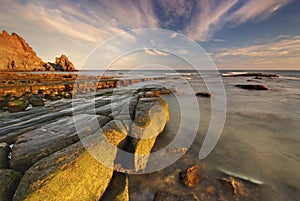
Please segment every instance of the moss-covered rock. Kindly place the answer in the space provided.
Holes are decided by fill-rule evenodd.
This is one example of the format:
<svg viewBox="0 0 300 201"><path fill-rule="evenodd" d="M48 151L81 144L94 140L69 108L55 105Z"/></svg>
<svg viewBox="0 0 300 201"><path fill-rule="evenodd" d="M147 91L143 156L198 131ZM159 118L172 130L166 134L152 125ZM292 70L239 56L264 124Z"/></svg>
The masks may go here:
<svg viewBox="0 0 300 201"><path fill-rule="evenodd" d="M8 102L8 110L11 112L18 112L23 111L29 106L29 102L28 100L18 99L17 100L13 100Z"/></svg>
<svg viewBox="0 0 300 201"><path fill-rule="evenodd" d="M36 163L29 169L25 173L18 187L14 197L14 201L27 200L25 201L49 200L98 200L102 195L109 184L113 174L113 170L112 168L117 151L117 145L126 138L127 133L121 122L115 121L111 121L103 127L102 133L105 135L101 135L98 132L83 139L79 142L63 149L43 159ZM99 153L105 161L101 161L101 163L89 153ZM108 142L114 146L109 146L107 142Z"/></svg>
<svg viewBox="0 0 300 201"><path fill-rule="evenodd" d="M134 168L136 172L145 170L148 161L150 156L150 153L153 147L157 137L162 132L170 117L168 108L168 104L160 97L154 98L140 98L139 103L137 104L134 122L131 129L131 134L134 138L132 142L134 149L135 156L134 161Z"/></svg>

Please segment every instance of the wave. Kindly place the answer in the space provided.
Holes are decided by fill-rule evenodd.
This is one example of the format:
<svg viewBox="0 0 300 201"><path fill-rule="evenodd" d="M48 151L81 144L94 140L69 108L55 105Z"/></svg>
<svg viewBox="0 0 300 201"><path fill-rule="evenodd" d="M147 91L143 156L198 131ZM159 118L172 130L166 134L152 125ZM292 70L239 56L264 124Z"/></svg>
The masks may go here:
<svg viewBox="0 0 300 201"><path fill-rule="evenodd" d="M292 80L296 80L300 81L300 78L298 77L291 77L283 76L279 76L280 79L285 79Z"/></svg>

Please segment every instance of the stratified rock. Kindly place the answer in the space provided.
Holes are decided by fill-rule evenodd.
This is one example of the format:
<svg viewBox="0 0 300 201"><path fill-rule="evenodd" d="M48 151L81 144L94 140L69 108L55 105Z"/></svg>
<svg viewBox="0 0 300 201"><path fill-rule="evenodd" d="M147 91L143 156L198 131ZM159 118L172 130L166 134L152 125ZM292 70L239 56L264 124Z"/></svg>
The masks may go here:
<svg viewBox="0 0 300 201"><path fill-rule="evenodd" d="M156 192L155 196L154 201L199 201L193 194L181 195L168 192L163 191L159 191L157 192Z"/></svg>
<svg viewBox="0 0 300 201"><path fill-rule="evenodd" d="M153 147L157 137L162 132L170 117L168 108L168 104L160 97L153 98L140 98L136 108L135 118L131 130L131 136L133 137L132 144L134 148L135 157L134 162L135 171L141 171L145 170L148 161L150 156L150 153Z"/></svg>
<svg viewBox="0 0 300 201"><path fill-rule="evenodd" d="M70 62L66 55L62 54L61 57L57 57L55 60L55 63L48 63L57 71L74 71L76 70L72 62Z"/></svg>
<svg viewBox="0 0 300 201"><path fill-rule="evenodd" d="M29 101L30 103L33 107L40 106L44 106L45 104L44 99L43 101L43 96L41 95L35 95L31 96Z"/></svg>
<svg viewBox="0 0 300 201"><path fill-rule="evenodd" d="M3 71L27 71L40 70L44 70L43 63L43 61L38 57L34 51L28 44L24 39L15 33L9 34L4 30L3 29L2 34L0 32L0 70Z"/></svg>
<svg viewBox="0 0 300 201"><path fill-rule="evenodd" d="M197 165L194 165L181 172L179 174L180 179L186 186L191 187L195 187L199 182L199 177L197 173L198 167Z"/></svg>
<svg viewBox="0 0 300 201"><path fill-rule="evenodd" d="M43 62L41 58L37 56L35 52L22 37L15 33L9 34L4 29L0 35L0 71L51 71L55 70L62 71L72 71L76 70L74 66L65 55L60 56L62 57L57 58L54 64Z"/></svg>
<svg viewBox="0 0 300 201"><path fill-rule="evenodd" d="M29 105L29 101L28 100L20 99L16 99L18 100L13 100L8 102L8 110L11 112L20 112L25 110Z"/></svg>
<svg viewBox="0 0 300 201"><path fill-rule="evenodd" d="M73 117L67 117L45 125L35 130L25 133L18 137L13 148L12 153L12 157L10 161L10 167L21 172L24 172L36 162L41 159L65 147L78 141L79 139L78 134L88 136L86 135L92 134L97 131L98 128L108 122L109 118L101 116L82 114L83 115L77 115Z"/></svg>
<svg viewBox="0 0 300 201"><path fill-rule="evenodd" d="M9 146L7 143L3 142L1 142L0 145L0 169L2 169L7 168L9 164L8 163Z"/></svg>
<svg viewBox="0 0 300 201"><path fill-rule="evenodd" d="M207 92L199 92L195 94L196 96L205 97L211 97L211 94Z"/></svg>
<svg viewBox="0 0 300 201"><path fill-rule="evenodd" d="M101 201L129 201L128 181L128 176L125 174L114 172L112 179L102 198L101 197Z"/></svg>
<svg viewBox="0 0 300 201"><path fill-rule="evenodd" d="M9 169L0 169L0 200L3 201L11 201L15 192L16 189L22 176L22 174L16 171Z"/></svg>
<svg viewBox="0 0 300 201"><path fill-rule="evenodd" d="M26 201L47 200L99 200L111 180L113 173L113 165L117 151L117 146L127 135L126 129L122 126L122 122L118 121L111 121L102 128L103 136L98 132L83 139L79 142L63 149L39 161L26 171L18 187L14 196L14 201L28 200ZM90 153L95 153L101 157L101 163L94 158ZM83 147L82 143L83 143L87 146ZM85 148L88 147L89 151Z"/></svg>
<svg viewBox="0 0 300 201"><path fill-rule="evenodd" d="M236 87L244 89L253 90L268 90L268 88L263 85L253 85L243 84L234 85L236 86Z"/></svg>

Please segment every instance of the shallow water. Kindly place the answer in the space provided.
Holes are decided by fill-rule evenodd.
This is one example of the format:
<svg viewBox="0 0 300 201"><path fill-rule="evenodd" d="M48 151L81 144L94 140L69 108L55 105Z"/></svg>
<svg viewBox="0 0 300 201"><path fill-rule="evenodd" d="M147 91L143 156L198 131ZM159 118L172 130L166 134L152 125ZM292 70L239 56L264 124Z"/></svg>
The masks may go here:
<svg viewBox="0 0 300 201"><path fill-rule="evenodd" d="M254 181L258 183L262 183L260 195L255 199L260 200L298 200L300 196L300 153L299 149L300 143L300 114L299 105L300 101L299 76L299 72L275 72L281 76L280 78L264 78L261 80L256 80L270 89L267 91L252 91L236 88L234 84L256 84L253 82L246 82L252 77L224 77L223 79L226 91L227 103L227 109L226 122L220 140L212 152L203 160L198 160L198 153L206 133L211 114L210 99L201 97L197 97L199 104L201 117L200 126L196 138L186 154L178 160L175 164L160 171L144 176L138 175L130 177L130 186L131 200L152 200L156 189L165 189L176 192L172 185L168 185L161 179L178 168L182 169L199 162L208 169L224 171L231 174ZM174 96L164 96L169 103L170 110L172 118L165 131L159 138L153 150L159 150L172 141L180 123L180 111L178 102ZM195 74L185 75L195 91L195 92L207 90L201 77ZM180 89L180 85L173 84L176 82L161 83L166 86L175 86ZM175 96L192 96L184 91ZM185 130L188 134L190 128L187 123ZM185 189L176 189L184 193ZM183 104L190 104L188 101ZM212 99L217 97L212 95Z"/></svg>

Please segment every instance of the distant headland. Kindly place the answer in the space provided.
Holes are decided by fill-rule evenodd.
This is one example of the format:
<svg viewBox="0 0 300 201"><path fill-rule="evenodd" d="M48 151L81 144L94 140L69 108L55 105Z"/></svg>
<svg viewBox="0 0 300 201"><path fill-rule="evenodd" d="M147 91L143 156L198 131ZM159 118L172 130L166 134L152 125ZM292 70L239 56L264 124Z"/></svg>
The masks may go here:
<svg viewBox="0 0 300 201"><path fill-rule="evenodd" d="M0 33L0 71L42 71L77 71L72 62L70 61L67 56L63 54L59 57L55 58L55 63L49 62L44 62L41 58L37 56L36 52L33 49L22 37L15 33L10 34L6 31L2 29L2 33Z"/></svg>

